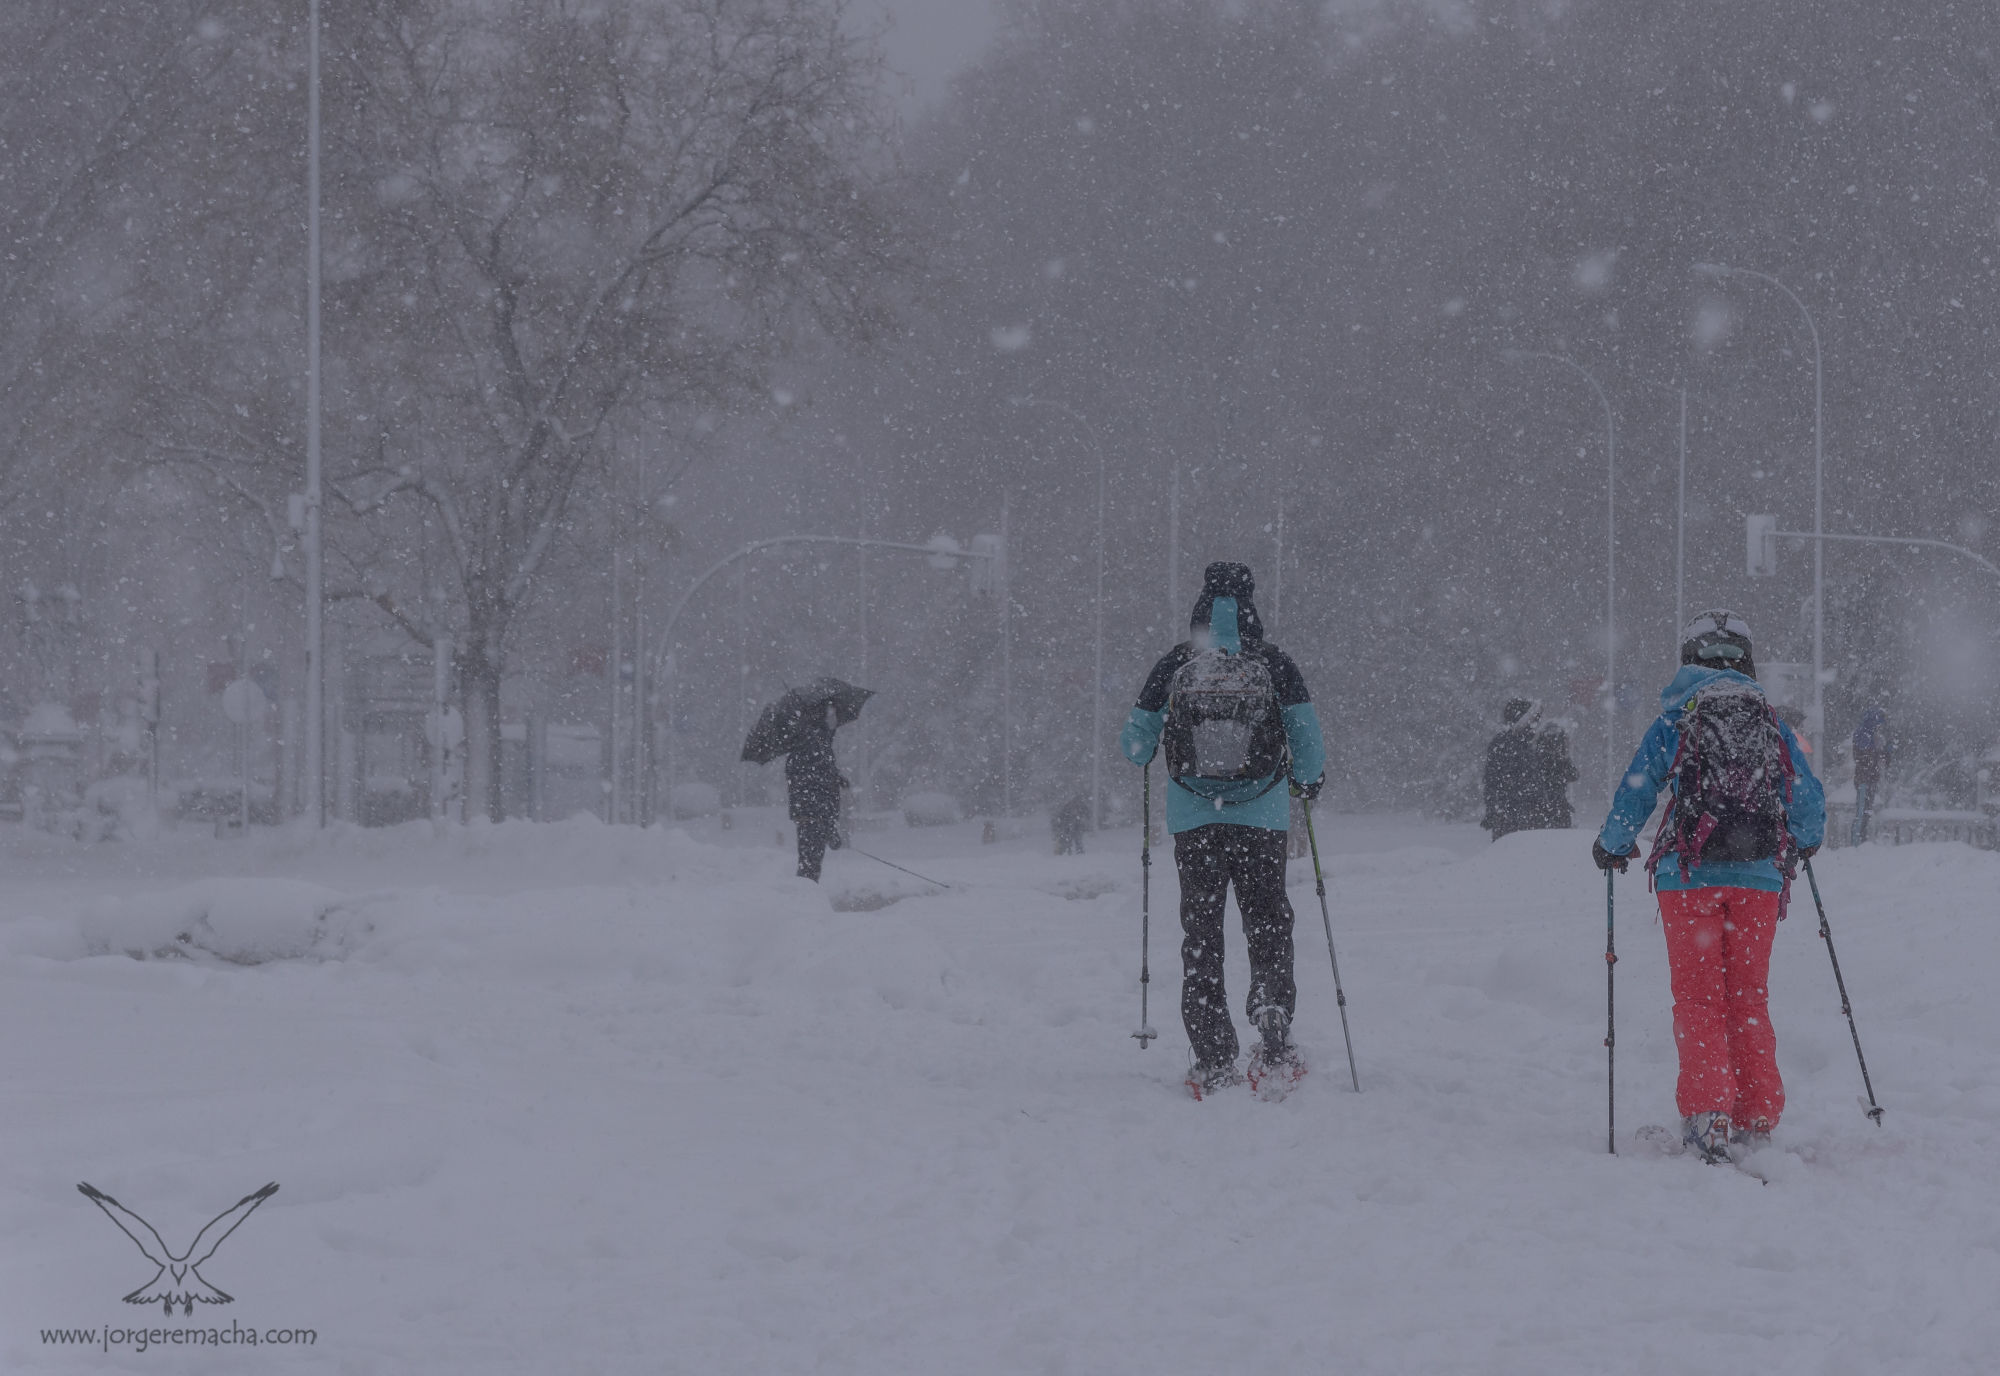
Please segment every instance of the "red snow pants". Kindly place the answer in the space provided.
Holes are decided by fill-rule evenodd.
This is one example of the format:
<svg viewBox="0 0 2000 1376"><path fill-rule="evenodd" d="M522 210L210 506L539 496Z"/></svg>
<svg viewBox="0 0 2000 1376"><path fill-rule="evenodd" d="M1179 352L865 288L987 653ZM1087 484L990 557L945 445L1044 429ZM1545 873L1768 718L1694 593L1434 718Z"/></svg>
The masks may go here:
<svg viewBox="0 0 2000 1376"><path fill-rule="evenodd" d="M1735 887L1707 887L1657 893L1670 968L1674 1031L1679 1054L1677 1105L1682 1116L1715 1110L1728 1113L1733 1124L1760 1131L1776 1125L1784 1106L1784 1091L1775 1058L1776 1039L1768 1017L1767 974L1777 922L1779 893Z"/></svg>

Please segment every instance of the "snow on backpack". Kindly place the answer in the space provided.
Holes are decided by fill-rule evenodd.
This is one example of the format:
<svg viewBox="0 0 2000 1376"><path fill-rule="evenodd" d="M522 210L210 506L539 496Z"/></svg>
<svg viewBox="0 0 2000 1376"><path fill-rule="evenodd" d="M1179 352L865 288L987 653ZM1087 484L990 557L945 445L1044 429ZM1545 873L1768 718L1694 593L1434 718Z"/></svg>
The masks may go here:
<svg viewBox="0 0 2000 1376"><path fill-rule="evenodd" d="M1262 796L1284 779L1289 753L1282 712L1269 670L1257 657L1213 648L1197 654L1175 672L1169 683L1164 736L1169 778L1192 792L1221 801L1243 801ZM1235 796L1246 784L1269 779L1267 785L1246 797Z"/></svg>
<svg viewBox="0 0 2000 1376"><path fill-rule="evenodd" d="M1774 711L1756 683L1728 680L1711 683L1694 693L1682 710L1679 743L1670 771L1674 795L1657 834L1647 869L1655 873L1664 856L1674 854L1684 879L1703 862L1738 862L1773 859L1789 881L1793 845L1787 822L1793 775L1792 763Z"/></svg>

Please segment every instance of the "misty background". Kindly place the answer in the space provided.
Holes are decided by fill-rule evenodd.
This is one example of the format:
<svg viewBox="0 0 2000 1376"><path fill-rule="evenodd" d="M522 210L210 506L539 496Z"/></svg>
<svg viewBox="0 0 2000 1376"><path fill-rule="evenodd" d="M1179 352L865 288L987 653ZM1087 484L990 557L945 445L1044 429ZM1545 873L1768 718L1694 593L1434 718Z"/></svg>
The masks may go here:
<svg viewBox="0 0 2000 1376"><path fill-rule="evenodd" d="M840 748L864 808L938 791L983 814L1039 811L1102 782L1108 811L1134 813L1137 780L1110 744L1148 666L1184 629L1205 562L1247 561L1270 634L1299 660L1327 728L1336 805L1472 814L1481 747L1513 695L1570 720L1587 818L1676 664L1677 614L1725 604L1750 619L1761 665L1812 662L1812 548L1781 539L1775 576L1747 575L1744 517L1812 529L1815 345L1804 314L1773 285L1694 272L1712 262L1777 276L1811 314L1824 372L1825 530L1940 540L1995 559L2000 100L1991 16L1953 3L1331 3L1075 0L909 9L916 38L821 0L324 0L324 319L329 805L359 821L425 814L441 747L470 813L651 818L670 808L780 797L778 772L735 763L747 723L788 685L830 672L879 690ZM0 721L9 729L6 805L57 820L123 779L212 805L246 766L267 820L300 811L304 612L296 512L305 452L305 53L303 0L14 1L0 15L0 577ZM1911 797L1970 807L1980 753L1997 741L1994 575L1936 547L1836 543L1825 550L1826 769L1866 704L1894 713ZM828 543L741 547L805 534L1004 554L998 561ZM1612 740L1606 732L1607 539L1616 542ZM1686 507L1680 503L1680 390L1686 393Z"/></svg>

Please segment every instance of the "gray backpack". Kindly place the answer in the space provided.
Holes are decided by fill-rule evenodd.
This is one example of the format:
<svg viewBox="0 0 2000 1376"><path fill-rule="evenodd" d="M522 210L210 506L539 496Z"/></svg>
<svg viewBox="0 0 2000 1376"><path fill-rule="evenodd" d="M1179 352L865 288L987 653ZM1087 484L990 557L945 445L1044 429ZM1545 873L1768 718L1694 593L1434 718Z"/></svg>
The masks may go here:
<svg viewBox="0 0 2000 1376"><path fill-rule="evenodd" d="M1196 654L1170 679L1164 734L1168 774L1175 783L1205 797L1231 797L1247 783L1269 779L1269 783L1250 797L1261 796L1283 780L1290 757L1281 708L1270 673L1259 658L1212 649Z"/></svg>

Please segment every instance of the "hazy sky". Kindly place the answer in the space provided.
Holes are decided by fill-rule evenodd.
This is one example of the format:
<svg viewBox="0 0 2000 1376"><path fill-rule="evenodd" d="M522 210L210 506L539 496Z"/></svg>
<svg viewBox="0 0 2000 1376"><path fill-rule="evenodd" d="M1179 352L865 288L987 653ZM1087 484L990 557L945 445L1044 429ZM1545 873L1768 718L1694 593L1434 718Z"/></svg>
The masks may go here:
<svg viewBox="0 0 2000 1376"><path fill-rule="evenodd" d="M940 94L949 75L972 59L993 30L995 21L990 0L857 0L857 12L863 16L886 15L892 22L886 45L890 64L908 83L907 99L922 103Z"/></svg>

